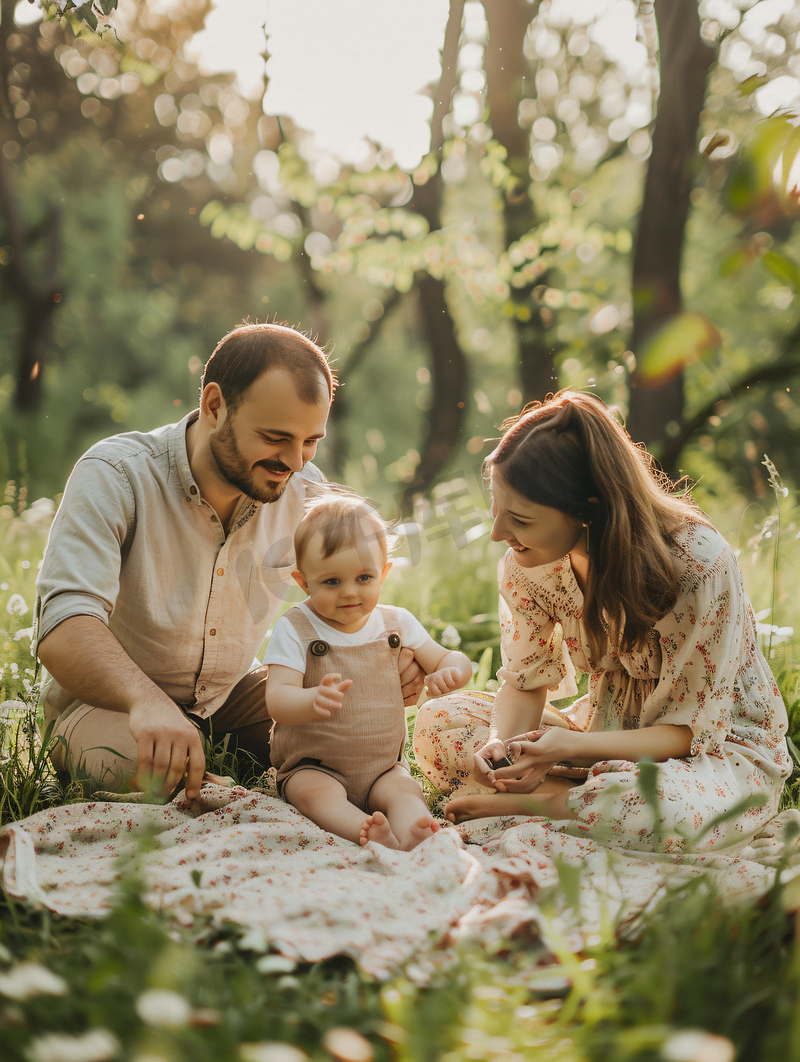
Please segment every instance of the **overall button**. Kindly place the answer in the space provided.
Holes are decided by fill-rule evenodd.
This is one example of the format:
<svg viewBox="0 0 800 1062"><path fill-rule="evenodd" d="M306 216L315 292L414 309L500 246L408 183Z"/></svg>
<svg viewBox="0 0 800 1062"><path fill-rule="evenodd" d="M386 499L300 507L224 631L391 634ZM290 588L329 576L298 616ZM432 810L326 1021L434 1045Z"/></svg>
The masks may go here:
<svg viewBox="0 0 800 1062"><path fill-rule="evenodd" d="M221 568L218 568L216 573L219 577L224 575L224 568L220 567Z"/></svg>
<svg viewBox="0 0 800 1062"><path fill-rule="evenodd" d="M309 646L311 654L316 657L320 657L326 655L329 651L329 646L324 640L315 640Z"/></svg>
<svg viewBox="0 0 800 1062"><path fill-rule="evenodd" d="M209 633L211 636L215 636L216 634L216 629L212 629L214 628L210 629Z"/></svg>
<svg viewBox="0 0 800 1062"><path fill-rule="evenodd" d="M394 649L398 648L401 644L401 640L398 634L394 633L388 635L388 643L390 647Z"/></svg>

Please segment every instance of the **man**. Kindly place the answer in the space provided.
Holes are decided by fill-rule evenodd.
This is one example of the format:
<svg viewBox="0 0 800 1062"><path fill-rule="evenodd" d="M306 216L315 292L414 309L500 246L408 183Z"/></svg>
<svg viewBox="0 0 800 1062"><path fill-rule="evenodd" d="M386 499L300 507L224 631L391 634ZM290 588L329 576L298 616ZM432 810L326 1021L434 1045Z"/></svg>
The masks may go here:
<svg viewBox="0 0 800 1062"><path fill-rule="evenodd" d="M335 382L323 352L305 336L283 325L242 325L223 338L209 360L202 379L200 408L179 422L148 433L128 433L99 442L79 460L69 480L50 535L39 579L37 654L50 675L43 689L45 719L61 739L52 756L57 767L105 789L125 790L133 787L170 793L186 773L187 798L197 797L205 768L201 730L235 734L238 745L267 766L270 719L265 699L266 668L254 666L254 657L290 585L294 564L293 535L310 485L323 479L311 461L324 434ZM418 679L413 668L402 676L414 686Z"/></svg>

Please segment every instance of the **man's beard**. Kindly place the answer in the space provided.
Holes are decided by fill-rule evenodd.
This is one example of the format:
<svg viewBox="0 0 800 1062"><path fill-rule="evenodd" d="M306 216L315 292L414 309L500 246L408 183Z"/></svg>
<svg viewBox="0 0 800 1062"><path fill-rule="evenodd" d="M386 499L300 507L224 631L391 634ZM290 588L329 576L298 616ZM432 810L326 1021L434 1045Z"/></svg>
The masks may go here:
<svg viewBox="0 0 800 1062"><path fill-rule="evenodd" d="M253 500L266 504L274 502L280 498L290 480L292 472L283 482L274 483L267 481L261 485L256 484L252 473L238 447L231 420L228 419L222 429L210 437L210 447L212 455L223 478ZM274 472L291 471L280 462L264 460L258 464Z"/></svg>

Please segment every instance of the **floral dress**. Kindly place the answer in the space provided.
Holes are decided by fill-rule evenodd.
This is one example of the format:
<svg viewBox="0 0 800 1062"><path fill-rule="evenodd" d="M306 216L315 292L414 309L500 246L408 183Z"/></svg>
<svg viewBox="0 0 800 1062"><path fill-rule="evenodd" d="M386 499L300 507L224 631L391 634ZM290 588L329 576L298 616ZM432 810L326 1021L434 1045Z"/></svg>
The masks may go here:
<svg viewBox="0 0 800 1062"><path fill-rule="evenodd" d="M604 761L593 765L585 782L570 789L566 802L576 819L554 824L561 830L625 849L674 853L727 847L745 840L776 814L783 785L792 768L786 745L787 715L778 688L757 643L755 621L731 547L714 528L691 520L682 527L671 550L681 586L676 604L652 629L644 649L619 654L609 645L601 660L593 659L582 620L583 598L568 557L536 568L522 568L510 549L499 564L502 667L497 676L522 691L546 687L560 697L576 692L574 669L589 674L589 692L558 714L548 707L545 719L585 731L629 730L659 724L688 725L694 733L690 755L684 759L671 759L647 770L630 761ZM491 695L465 693L428 702L420 711L415 734L416 758L427 775L443 791L489 792L469 779L469 754L486 740L492 705Z"/></svg>

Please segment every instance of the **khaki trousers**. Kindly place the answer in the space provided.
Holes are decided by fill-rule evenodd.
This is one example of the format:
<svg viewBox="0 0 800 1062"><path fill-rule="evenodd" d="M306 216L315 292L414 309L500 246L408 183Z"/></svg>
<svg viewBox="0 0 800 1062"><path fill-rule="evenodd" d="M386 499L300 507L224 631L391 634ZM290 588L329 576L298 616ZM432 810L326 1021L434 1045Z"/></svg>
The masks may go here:
<svg viewBox="0 0 800 1062"><path fill-rule="evenodd" d="M137 748L129 727L127 714L95 707L75 700L48 676L43 684L42 695L45 727L53 723L53 736L58 740L49 754L57 771L69 774L74 781L87 782L95 789L121 793L129 789L137 767ZM264 664L249 673L234 686L226 701L211 717L201 719L186 712L187 716L207 738L212 734L215 740L231 733L235 749L250 755L265 771L269 766L269 734L272 723L266 705L266 682L268 667Z"/></svg>

